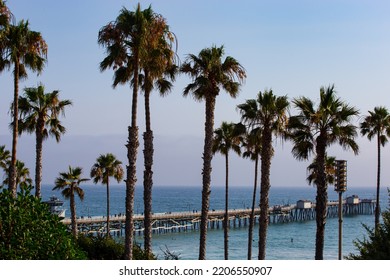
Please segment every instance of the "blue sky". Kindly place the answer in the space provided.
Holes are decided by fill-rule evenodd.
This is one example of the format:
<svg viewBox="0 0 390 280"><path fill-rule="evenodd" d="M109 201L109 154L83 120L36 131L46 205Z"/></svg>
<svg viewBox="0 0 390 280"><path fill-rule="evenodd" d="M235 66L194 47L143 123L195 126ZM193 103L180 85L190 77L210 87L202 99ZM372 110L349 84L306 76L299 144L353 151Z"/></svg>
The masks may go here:
<svg viewBox="0 0 390 280"><path fill-rule="evenodd" d="M239 121L236 105L255 97L258 91L272 88L276 95L287 95L290 99L301 96L306 96L314 100L318 99L320 87L334 84L340 97L360 110L362 116L378 105L389 106L390 80L388 76L390 72L390 3L386 1L342 1L338 0L316 1L231 1L202 0L192 1L167 0L163 1L140 1L142 8L152 5L154 11L163 15L178 38L178 54L182 62L189 53L196 54L205 47L225 45L226 55L234 56L247 70L247 78L238 98L234 99L222 94L218 97L215 115L215 127L219 126L222 121ZM44 183L52 184L59 171L65 171L68 165L83 167L86 177L95 160L101 153L112 152L126 164L126 152L125 147L127 128L130 122L131 91L128 86L111 87L113 71L99 72L99 63L104 57L104 49L97 44L97 34L99 29L117 16L122 6L133 10L139 1L71 0L65 1L36 0L32 1L12 0L7 2L17 20L28 19L32 29L41 32L49 47L47 67L40 76L30 72L29 78L21 83L21 89L43 83L48 91L60 89L62 98L72 99L74 106L68 109L64 123L67 128L67 133L58 145L52 138L44 143ZM184 76L179 76L171 94L163 99L156 95L152 99L152 124L156 142L154 178L154 185L200 185L204 128L204 104L182 96L183 89L190 80ZM334 147L328 153L348 160L349 186L370 186L375 184L376 168L376 145L359 136L358 141L361 151L358 157ZM276 186L299 186L306 185L305 179L307 162L298 162L291 156L291 144L275 141L276 152L271 171L271 185ZM9 116L7 112L12 98L12 72L2 72L0 76L0 144L6 144L10 150ZM253 164L232 155L230 180L232 185L252 185ZM18 158L26 162L34 175L34 137L23 135L20 139ZM212 184L224 185L224 160L217 154L213 161ZM386 170L390 165L388 146L383 149L382 185L390 185L390 176ZM143 110L143 100L141 96L138 103L140 134L144 131ZM138 183L142 184L142 145L141 141L138 169Z"/></svg>

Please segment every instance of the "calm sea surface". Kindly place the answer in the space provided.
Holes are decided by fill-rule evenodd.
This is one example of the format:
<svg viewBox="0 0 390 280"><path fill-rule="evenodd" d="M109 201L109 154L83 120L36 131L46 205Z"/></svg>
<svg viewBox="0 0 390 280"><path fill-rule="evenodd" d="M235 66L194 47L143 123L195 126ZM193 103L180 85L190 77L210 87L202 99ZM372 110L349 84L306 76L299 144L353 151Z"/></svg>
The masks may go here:
<svg viewBox="0 0 390 280"><path fill-rule="evenodd" d="M302 260L314 258L316 223L312 221L283 224L271 224L268 229L266 258L276 260L281 259ZM201 187L157 187L153 190L153 212L157 213L201 210ZM168 247L170 251L180 254L180 258L185 260L198 259L199 231L190 231L185 233L174 233L159 235L153 235L153 245L155 253L162 259L163 254L162 249ZM77 216L101 216L106 214L106 188L102 185L86 185L81 187L86 191L84 201L77 200ZM374 223L374 215L358 215L356 216L344 217L343 230L343 256L356 251L352 240L362 239L366 233L361 224L372 227ZM294 203L301 198L315 201L316 188L308 187L272 187L270 194L270 205ZM247 227L235 229L231 228L229 234L229 259L246 260L247 251ZM338 218L327 219L324 254L325 259L337 259L338 253ZM223 258L223 230L209 230L207 236L207 259L219 260ZM239 209L251 207L252 187L231 187L230 192L230 209ZM125 213L125 186L111 186L110 191L111 214ZM224 209L224 187L212 187L210 209ZM343 196L357 195L361 198L375 198L375 188L351 188ZM134 207L136 213L143 213L142 187L137 187ZM60 192L51 190L52 186L44 186L42 190L43 201L54 195L61 197ZM254 227L253 258L257 258L258 227ZM382 209L387 208L387 191L384 187L381 191L381 201ZM329 200L338 200L338 194L329 188ZM66 216L70 216L69 201L65 201L64 207L67 209ZM142 237L137 237L136 241L142 244Z"/></svg>

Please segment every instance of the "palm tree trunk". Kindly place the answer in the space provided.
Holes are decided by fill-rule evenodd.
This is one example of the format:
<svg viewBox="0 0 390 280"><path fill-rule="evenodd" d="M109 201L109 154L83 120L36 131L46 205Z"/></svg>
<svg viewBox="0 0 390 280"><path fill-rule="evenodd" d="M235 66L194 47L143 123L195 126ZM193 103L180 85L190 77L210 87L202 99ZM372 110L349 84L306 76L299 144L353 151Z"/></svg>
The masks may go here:
<svg viewBox="0 0 390 280"><path fill-rule="evenodd" d="M229 191L228 182L229 168L228 153L227 151L225 156L226 162L226 176L225 181L226 185L225 192L225 208L224 235L224 254L225 260L228 260L228 242L229 222L229 217L228 212L229 206Z"/></svg>
<svg viewBox="0 0 390 280"><path fill-rule="evenodd" d="M270 172L272 152L272 135L269 126L265 122L264 126L262 142L261 168L261 179L260 202L260 206L259 229L259 239L258 260L265 260L266 250L266 241L268 225L269 220L268 216L269 200L270 178Z"/></svg>
<svg viewBox="0 0 390 280"><path fill-rule="evenodd" d="M380 187L380 177L381 159L380 139L380 135L378 132L377 141L378 158L377 161L377 184L376 199L375 218L375 232L376 232L379 225L380 211Z"/></svg>
<svg viewBox="0 0 390 280"><path fill-rule="evenodd" d="M327 202L328 198L326 182L325 167L326 141L321 135L317 140L316 154L317 158L317 185L316 208L316 235L315 258L317 260L323 260L324 239L326 219L327 209Z"/></svg>
<svg viewBox="0 0 390 280"><path fill-rule="evenodd" d="M9 173L9 189L13 197L16 197L17 190L16 179L16 170L17 152L18 130L18 98L19 76L19 58L16 58L15 64L14 75L14 90L13 113L13 133L12 144L11 163Z"/></svg>
<svg viewBox="0 0 390 280"><path fill-rule="evenodd" d="M107 214L107 233L106 237L109 238L110 234L110 202L109 185L109 176L107 172L107 178L106 190L107 194L106 196L107 202L106 200L107 208L106 210Z"/></svg>
<svg viewBox="0 0 390 280"><path fill-rule="evenodd" d="M36 155L35 176L35 196L37 197L41 197L41 191L42 171L42 154L43 140L43 136L44 124L42 120L39 120L37 125L36 132Z"/></svg>
<svg viewBox="0 0 390 280"><path fill-rule="evenodd" d="M253 231L255 219L255 209L256 197L257 187L258 167L258 156L256 156L255 165L255 171L254 184L252 200L252 204L250 217L248 233L248 260L251 260L252 258L252 249Z"/></svg>
<svg viewBox="0 0 390 280"><path fill-rule="evenodd" d="M206 99L205 110L205 138L204 143L202 181L203 184L202 189L202 208L201 212L200 235L199 256L199 260L204 260L206 257L206 248L207 226L208 220L209 202L211 190L210 191L211 177L211 173L212 169L211 165L212 157L212 145L214 126L215 97L207 95Z"/></svg>
<svg viewBox="0 0 390 280"><path fill-rule="evenodd" d="M145 92L145 115L146 131L143 136L144 138L144 168L145 166L144 175L144 237L144 244L145 254L149 257L152 253L152 197L153 175L152 167L153 163L153 155L154 151L153 144L153 133L151 129L150 106L150 87L146 85ZM147 71L145 71L145 82L148 83L149 75Z"/></svg>
<svg viewBox="0 0 390 280"><path fill-rule="evenodd" d="M72 234L75 237L73 238L77 238L77 228L76 211L75 198L74 194L74 190L73 186L71 186L70 203L71 216Z"/></svg>
<svg viewBox="0 0 390 280"><path fill-rule="evenodd" d="M132 255L134 228L133 213L134 215L134 197L136 180L136 166L137 152L139 144L138 138L137 115L138 82L139 64L138 66L139 57L137 52L134 53L136 63L134 66L133 85L132 108L131 125L128 129L129 134L128 141L126 146L128 151L127 154L129 165L127 166L126 189L126 196L125 209L126 213L125 230L125 259L131 260L133 256Z"/></svg>

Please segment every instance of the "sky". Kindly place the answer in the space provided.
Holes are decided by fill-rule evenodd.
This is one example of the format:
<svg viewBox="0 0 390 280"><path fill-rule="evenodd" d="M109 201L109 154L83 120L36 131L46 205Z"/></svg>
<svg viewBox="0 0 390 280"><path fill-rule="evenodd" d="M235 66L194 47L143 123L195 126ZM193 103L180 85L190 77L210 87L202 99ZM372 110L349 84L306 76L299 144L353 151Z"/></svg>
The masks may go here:
<svg viewBox="0 0 390 280"><path fill-rule="evenodd" d="M89 177L90 169L100 154L113 153L125 164L127 163L125 143L131 115L131 90L128 85L112 88L113 70L100 72L99 63L105 56L105 49L97 44L97 35L100 28L115 19L122 7L134 10L138 1L144 9L150 5L154 11L164 16L178 40L178 56L183 63L187 54L197 54L204 48L223 45L226 54L238 60L246 70L247 77L236 100L223 92L218 96L215 113L215 129L224 121L239 122L240 116L236 107L247 100L255 98L259 91L270 89L277 95L287 95L290 101L302 95L318 102L320 87L334 84L339 97L361 112L356 124L376 106L389 106L390 80L388 76L390 72L390 5L389 1L319 0L273 1L257 0L235 1L200 0L194 1L169 0L161 1L74 0L64 1L38 0L8 0L7 4L17 20L29 20L31 30L40 31L48 46L48 61L44 70L39 76L29 71L29 77L20 83L21 95L24 88L44 84L47 93L59 89L61 98L72 100L73 106L66 109L66 117L61 120L68 131L58 144L51 138L44 143L43 182L52 185L59 172L66 171L69 165L83 167L84 177ZM154 185L183 186L200 186L204 132L204 103L182 96L183 88L192 81L181 74L176 80L172 92L163 98L154 93L151 100L152 126L155 137ZM328 154L348 161L348 187L372 186L376 185L377 145L360 136L357 140L361 151L357 156L336 146L330 147ZM271 186L306 186L306 167L311 162L295 160L291 153L291 143L274 140L275 153L271 168ZM8 127L10 121L9 108L13 94L12 71L0 73L0 144L11 150L11 132ZM230 162L230 186L249 186L253 184L254 163L232 154ZM35 145L34 135L23 135L19 138L18 156L29 168L34 179ZM212 185L224 186L225 171L224 158L217 154L213 160ZM382 185L386 188L390 183L390 145L382 149ZM143 163L143 143L141 139L137 164L137 184L142 185ZM141 95L138 104L138 124L141 138L144 130L143 99ZM294 114L295 110L291 108L289 113Z"/></svg>

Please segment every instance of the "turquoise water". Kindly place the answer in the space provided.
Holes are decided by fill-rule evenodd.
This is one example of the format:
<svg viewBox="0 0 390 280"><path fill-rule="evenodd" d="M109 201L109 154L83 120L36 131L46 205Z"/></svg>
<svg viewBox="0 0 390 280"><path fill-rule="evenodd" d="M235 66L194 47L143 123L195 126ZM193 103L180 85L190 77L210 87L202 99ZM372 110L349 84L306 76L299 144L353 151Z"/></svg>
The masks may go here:
<svg viewBox="0 0 390 280"><path fill-rule="evenodd" d="M316 225L315 220L297 223L279 224L271 224L268 229L266 259L288 259L302 260L314 258L315 238ZM153 209L154 213L201 210L201 187L169 187L155 187L153 193ZM170 251L180 254L181 259L198 259L199 231L192 231L184 233L172 233L160 235L153 235L153 245L155 253L159 256L163 256L161 249L168 247ZM90 186L82 186L85 192L85 198L83 202L77 200L77 216L100 216L106 214L106 188L100 184ZM344 217L343 230L343 256L355 251L352 240L362 239L366 233L361 224L365 224L372 227L374 223L374 215L360 215ZM270 194L270 205L294 203L300 199L315 200L315 187L272 187ZM229 234L229 258L241 260L247 257L247 227L241 228L231 228ZM324 259L338 259L338 219L327 219L324 254ZM207 236L207 259L223 259L223 230L209 230ZM251 207L252 187L231 187L230 192L230 209L239 209ZM110 192L111 214L124 213L125 186L112 186ZM210 209L224 209L224 187L213 187L210 200ZM350 188L343 196L357 195L361 198L375 198L375 188ZM134 207L136 213L143 213L142 187L136 189L136 195ZM59 191L51 191L51 187L44 186L42 192L44 200L54 194L61 198ZM254 228L253 259L257 259L258 226ZM381 202L382 208L387 208L387 192L384 188L381 192ZM329 200L338 200L338 194L329 189ZM67 200L64 205L67 210L66 216L69 216L69 204ZM142 245L142 237L137 236L136 241Z"/></svg>

